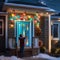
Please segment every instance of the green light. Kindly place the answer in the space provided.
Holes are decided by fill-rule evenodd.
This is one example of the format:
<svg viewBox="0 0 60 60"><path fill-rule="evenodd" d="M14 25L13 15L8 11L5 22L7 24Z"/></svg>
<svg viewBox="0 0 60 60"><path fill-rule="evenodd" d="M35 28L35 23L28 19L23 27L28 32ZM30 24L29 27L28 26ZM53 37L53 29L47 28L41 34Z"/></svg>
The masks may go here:
<svg viewBox="0 0 60 60"><path fill-rule="evenodd" d="M16 20L16 16L15 17L14 15L13 20Z"/></svg>
<svg viewBox="0 0 60 60"><path fill-rule="evenodd" d="M34 19L37 19L37 16L34 16Z"/></svg>
<svg viewBox="0 0 60 60"><path fill-rule="evenodd" d="M10 16L9 20L13 20L12 16L11 18Z"/></svg>
<svg viewBox="0 0 60 60"><path fill-rule="evenodd" d="M21 17L18 15L15 16L19 19Z"/></svg>
<svg viewBox="0 0 60 60"><path fill-rule="evenodd" d="M31 18L28 19L31 21L33 21L33 19Z"/></svg>

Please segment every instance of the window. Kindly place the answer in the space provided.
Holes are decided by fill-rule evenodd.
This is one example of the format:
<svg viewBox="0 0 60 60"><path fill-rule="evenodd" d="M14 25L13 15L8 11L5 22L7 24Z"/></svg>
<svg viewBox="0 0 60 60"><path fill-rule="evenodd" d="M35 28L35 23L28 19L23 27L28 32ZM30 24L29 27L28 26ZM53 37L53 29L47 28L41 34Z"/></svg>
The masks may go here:
<svg viewBox="0 0 60 60"><path fill-rule="evenodd" d="M54 24L53 27L53 37L56 37L57 39L58 35L58 24Z"/></svg>
<svg viewBox="0 0 60 60"><path fill-rule="evenodd" d="M4 34L4 24L3 20L0 20L0 36L3 36Z"/></svg>
<svg viewBox="0 0 60 60"><path fill-rule="evenodd" d="M59 37L59 33L58 35L59 31L59 24L53 24L52 27L52 35L54 40L58 39Z"/></svg>

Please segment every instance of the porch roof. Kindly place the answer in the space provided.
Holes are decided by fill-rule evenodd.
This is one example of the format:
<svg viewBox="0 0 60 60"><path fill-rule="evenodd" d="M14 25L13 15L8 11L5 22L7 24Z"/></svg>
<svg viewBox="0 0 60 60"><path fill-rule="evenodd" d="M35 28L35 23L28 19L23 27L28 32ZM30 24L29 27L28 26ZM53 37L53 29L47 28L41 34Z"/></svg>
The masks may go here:
<svg viewBox="0 0 60 60"><path fill-rule="evenodd" d="M7 8L5 7L9 7L22 8L27 8L34 9L37 10L35 9L39 10L37 12L41 11L42 12L47 12L52 13L56 13L56 11L55 10L48 7L37 6L31 5L20 4L10 3L4 3L4 8L5 6L4 10L5 9Z"/></svg>

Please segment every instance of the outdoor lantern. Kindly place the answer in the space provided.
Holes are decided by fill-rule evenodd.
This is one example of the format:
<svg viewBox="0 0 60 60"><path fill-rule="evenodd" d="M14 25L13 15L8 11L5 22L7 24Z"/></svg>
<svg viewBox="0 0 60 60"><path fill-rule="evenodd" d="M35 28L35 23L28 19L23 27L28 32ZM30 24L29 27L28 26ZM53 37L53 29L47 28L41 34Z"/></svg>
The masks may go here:
<svg viewBox="0 0 60 60"><path fill-rule="evenodd" d="M13 28L15 26L12 24L10 24L10 28Z"/></svg>

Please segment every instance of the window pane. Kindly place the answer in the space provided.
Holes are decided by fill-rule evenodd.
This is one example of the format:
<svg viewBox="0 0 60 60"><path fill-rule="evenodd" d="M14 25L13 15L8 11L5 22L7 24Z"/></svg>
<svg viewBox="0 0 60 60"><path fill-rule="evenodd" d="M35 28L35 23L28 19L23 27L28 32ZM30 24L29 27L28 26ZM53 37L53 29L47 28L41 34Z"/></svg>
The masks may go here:
<svg viewBox="0 0 60 60"><path fill-rule="evenodd" d="M56 37L57 39L58 35L58 24L54 24L53 27L53 37Z"/></svg>

